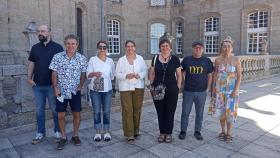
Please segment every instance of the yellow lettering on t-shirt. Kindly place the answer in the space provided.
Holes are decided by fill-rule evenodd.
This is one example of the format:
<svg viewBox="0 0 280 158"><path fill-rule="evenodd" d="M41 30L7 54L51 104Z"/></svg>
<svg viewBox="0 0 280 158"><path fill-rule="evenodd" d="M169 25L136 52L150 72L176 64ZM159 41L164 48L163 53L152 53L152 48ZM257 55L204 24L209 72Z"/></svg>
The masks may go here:
<svg viewBox="0 0 280 158"><path fill-rule="evenodd" d="M203 67L201 66L190 66L189 69L189 73L192 74L201 74L203 71Z"/></svg>

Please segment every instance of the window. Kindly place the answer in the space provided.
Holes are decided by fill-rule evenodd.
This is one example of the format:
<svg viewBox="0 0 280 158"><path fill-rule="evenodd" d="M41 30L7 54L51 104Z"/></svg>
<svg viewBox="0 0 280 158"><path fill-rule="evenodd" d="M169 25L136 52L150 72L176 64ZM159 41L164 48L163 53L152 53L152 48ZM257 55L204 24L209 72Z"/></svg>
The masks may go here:
<svg viewBox="0 0 280 158"><path fill-rule="evenodd" d="M205 53L208 54L216 54L218 53L219 45L219 18L215 17L211 17L206 19L205 18L204 25L204 37Z"/></svg>
<svg viewBox="0 0 280 158"><path fill-rule="evenodd" d="M159 53L158 46L159 42L159 38L164 34L165 30L165 25L161 23L154 23L151 25L150 36L151 41L150 50L151 54L155 54Z"/></svg>
<svg viewBox="0 0 280 158"><path fill-rule="evenodd" d="M183 0L175 0L173 1L174 5L182 5L183 4Z"/></svg>
<svg viewBox="0 0 280 158"><path fill-rule="evenodd" d="M111 0L111 2L120 3L121 3L121 0Z"/></svg>
<svg viewBox="0 0 280 158"><path fill-rule="evenodd" d="M255 11L257 12L250 13L248 16L248 28L247 30L248 34L247 39L248 37L247 44L247 53L250 54L259 54L264 51L264 48L268 38L268 11Z"/></svg>
<svg viewBox="0 0 280 158"><path fill-rule="evenodd" d="M108 49L108 53L113 54L119 54L120 52L120 22L116 20L108 20L107 23L107 33Z"/></svg>
<svg viewBox="0 0 280 158"><path fill-rule="evenodd" d="M151 2L150 0L151 6L165 6L165 0L151 0Z"/></svg>
<svg viewBox="0 0 280 158"><path fill-rule="evenodd" d="M176 23L176 53L178 54L182 54L183 50L183 39L182 41L183 37L183 24L181 22L177 22L179 23Z"/></svg>

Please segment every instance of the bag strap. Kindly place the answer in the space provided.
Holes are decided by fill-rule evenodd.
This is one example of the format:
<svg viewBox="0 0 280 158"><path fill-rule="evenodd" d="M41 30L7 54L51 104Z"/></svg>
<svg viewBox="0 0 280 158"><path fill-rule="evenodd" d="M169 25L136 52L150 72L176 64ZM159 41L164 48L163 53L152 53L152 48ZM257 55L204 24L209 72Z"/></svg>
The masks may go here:
<svg viewBox="0 0 280 158"><path fill-rule="evenodd" d="M155 67L155 65L158 55L155 55L152 66Z"/></svg>
<svg viewBox="0 0 280 158"><path fill-rule="evenodd" d="M172 57L172 55L170 55L168 62L167 61L165 68L163 62L162 65L164 72L162 80L162 84L164 84L165 76L167 68L168 65Z"/></svg>

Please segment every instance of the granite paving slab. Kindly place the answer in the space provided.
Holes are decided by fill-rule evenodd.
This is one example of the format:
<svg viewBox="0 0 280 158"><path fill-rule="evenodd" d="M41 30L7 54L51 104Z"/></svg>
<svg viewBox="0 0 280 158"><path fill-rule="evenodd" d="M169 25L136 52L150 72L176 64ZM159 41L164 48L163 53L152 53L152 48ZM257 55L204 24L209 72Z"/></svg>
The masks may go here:
<svg viewBox="0 0 280 158"><path fill-rule="evenodd" d="M176 157L187 151L187 150L184 149L179 147L172 144L165 143L161 143L161 144L156 145L148 149L151 152L162 158L169 158Z"/></svg>
<svg viewBox="0 0 280 158"><path fill-rule="evenodd" d="M143 149L135 145L131 145L126 143L127 142L119 142L114 144L113 144L100 148L103 152L107 153L114 158L118 158L125 157L136 154L137 153L140 151L144 150Z"/></svg>
<svg viewBox="0 0 280 158"><path fill-rule="evenodd" d="M200 146L193 150L195 152L200 154L205 157L214 158L227 158L231 156L234 152L234 151L218 146L214 144L205 144L201 146Z"/></svg>
<svg viewBox="0 0 280 158"><path fill-rule="evenodd" d="M5 148L7 149L0 150L0 158L20 158L20 156L19 155L15 149L16 148Z"/></svg>
<svg viewBox="0 0 280 158"><path fill-rule="evenodd" d="M248 145L238 152L240 152L242 154L251 156L257 158L279 158L280 154L280 151L277 151L261 145L257 145L257 144L252 143Z"/></svg>

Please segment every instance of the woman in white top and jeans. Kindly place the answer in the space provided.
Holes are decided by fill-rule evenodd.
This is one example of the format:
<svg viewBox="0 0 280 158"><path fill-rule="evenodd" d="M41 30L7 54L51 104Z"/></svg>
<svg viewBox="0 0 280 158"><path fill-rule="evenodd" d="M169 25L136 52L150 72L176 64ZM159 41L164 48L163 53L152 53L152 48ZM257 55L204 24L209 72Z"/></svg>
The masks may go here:
<svg viewBox="0 0 280 158"><path fill-rule="evenodd" d="M91 80L89 86L90 91L90 95L92 102L93 111L94 119L94 127L96 131L94 138L95 141L101 141L102 137L101 136L102 128L104 132L104 141L110 141L111 137L109 132L110 124L111 99L112 95L112 80L114 79L115 67L114 63L112 59L106 56L107 50L107 43L104 41L100 41L97 43L98 55L90 58L87 70L87 77ZM103 115L103 128L101 122L101 111Z"/></svg>
<svg viewBox="0 0 280 158"><path fill-rule="evenodd" d="M144 79L147 73L147 67L143 58L135 52L136 48L135 41L127 40L125 44L126 52L125 56L121 57L118 61L116 68L116 77L118 81L119 88L121 101L122 111L122 119L124 135L126 137L129 144L134 144L135 137L139 136L139 130L141 111L142 106L143 102L144 90Z"/></svg>

